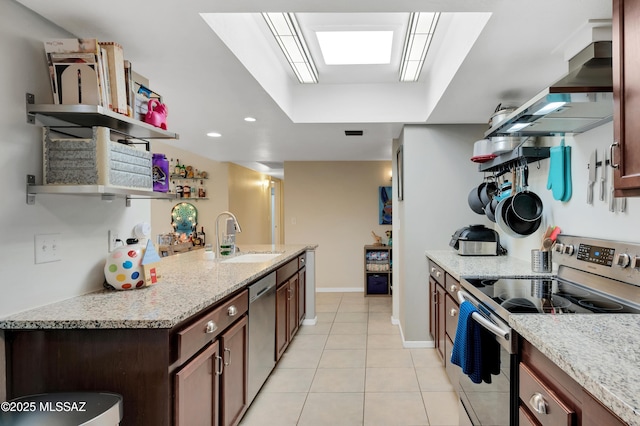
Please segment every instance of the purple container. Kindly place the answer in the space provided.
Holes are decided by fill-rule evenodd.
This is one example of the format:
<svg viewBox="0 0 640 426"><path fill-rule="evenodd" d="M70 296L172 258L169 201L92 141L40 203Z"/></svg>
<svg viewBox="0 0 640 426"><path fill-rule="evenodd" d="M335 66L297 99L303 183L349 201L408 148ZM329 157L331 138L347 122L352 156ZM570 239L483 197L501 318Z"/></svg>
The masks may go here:
<svg viewBox="0 0 640 426"><path fill-rule="evenodd" d="M158 192L169 192L169 163L167 159L164 154L159 154L153 153L152 164L153 191Z"/></svg>

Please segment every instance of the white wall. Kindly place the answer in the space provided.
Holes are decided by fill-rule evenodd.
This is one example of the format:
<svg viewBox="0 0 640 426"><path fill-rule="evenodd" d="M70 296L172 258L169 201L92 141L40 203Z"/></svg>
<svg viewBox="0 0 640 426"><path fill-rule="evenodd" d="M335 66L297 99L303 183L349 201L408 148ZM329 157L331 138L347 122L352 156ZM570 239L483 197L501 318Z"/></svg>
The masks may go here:
<svg viewBox="0 0 640 426"><path fill-rule="evenodd" d="M109 203L101 201L98 197L37 195L35 205L30 206L25 203L26 174L35 174L37 183L42 181L41 128L25 122L25 92L33 93L38 103L52 103L50 86L43 48L43 39L54 37L66 37L70 35L12 1L2 1L0 5L0 57L0 93L3 107L0 116L0 144L2 151L0 158L0 174L4 187L0 223L3 240L0 249L0 315L5 315L102 288L104 259L107 254L107 229L117 229L121 234L130 233L136 223L149 220L149 200L132 200L132 207L126 208L122 198ZM34 234L57 233L62 261L34 265Z"/></svg>
<svg viewBox="0 0 640 426"><path fill-rule="evenodd" d="M489 223L486 218L471 211L467 203L467 195L470 189L482 181L482 174L478 173L477 165L470 161L473 151L473 143L482 137L486 126L480 125L406 125L400 142L403 146L404 170L404 199L395 207L394 216L398 213L400 229L396 231L394 223L394 246L400 245L401 281L399 285L399 320L406 346L425 346L430 339L428 331L428 277L425 253L426 249L448 249L451 236L458 228L477 223ZM399 266L394 264L394 271Z"/></svg>
<svg viewBox="0 0 640 426"><path fill-rule="evenodd" d="M392 228L388 225L379 225L378 214L378 186L390 186L389 173L391 169L391 161L364 161L358 162L347 161L343 162L285 162L284 221L285 225L285 243L290 244L319 244L316 254L316 288L364 291L364 245L373 244L372 231L386 240L385 231Z"/></svg>
<svg viewBox="0 0 640 426"><path fill-rule="evenodd" d="M640 233L637 226L638 215L640 211L640 198L628 198L626 213L610 213L608 209L609 191L606 191L605 202L599 200L599 182L594 186L594 204L589 206L586 202L589 156L596 148L599 162L602 157L602 153L613 141L613 123L608 123L585 133L566 137L564 142L572 148L572 166L573 196L566 204L553 199L551 192L546 187L550 160L540 161L540 170L536 168L537 163L530 164L530 189L540 196L544 204L543 223L540 230L530 237L519 239L509 238L497 229L510 255L530 261L530 250L539 246L542 233L547 224L560 226L563 232L568 234L640 243ZM607 189L612 182L610 169L607 169ZM597 178L600 179L602 168L597 168Z"/></svg>

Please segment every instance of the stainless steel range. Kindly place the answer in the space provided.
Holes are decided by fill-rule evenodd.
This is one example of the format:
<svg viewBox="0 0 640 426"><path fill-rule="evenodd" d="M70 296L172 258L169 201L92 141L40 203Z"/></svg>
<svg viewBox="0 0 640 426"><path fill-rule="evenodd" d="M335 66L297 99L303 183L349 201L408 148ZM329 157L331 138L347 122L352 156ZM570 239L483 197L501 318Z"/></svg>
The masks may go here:
<svg viewBox="0 0 640 426"><path fill-rule="evenodd" d="M557 276L548 278L534 277L495 278L487 277L478 278L466 277L460 281L459 301L469 300L476 306L478 313L473 314L473 319L494 333L501 347L501 373L490 383L475 384L466 376L460 372L460 384L458 390L461 402L473 425L517 425L518 363L519 359L517 336L508 325L509 315L528 314L540 314L563 315L567 314L640 313L640 244L626 243L566 235L560 235L553 249L553 262L558 264Z"/></svg>

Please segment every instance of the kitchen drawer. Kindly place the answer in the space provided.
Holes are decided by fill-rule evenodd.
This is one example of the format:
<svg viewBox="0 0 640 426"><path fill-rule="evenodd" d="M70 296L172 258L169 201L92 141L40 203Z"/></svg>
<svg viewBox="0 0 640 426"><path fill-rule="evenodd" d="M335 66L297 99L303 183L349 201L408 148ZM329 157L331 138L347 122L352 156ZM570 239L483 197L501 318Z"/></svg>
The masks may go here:
<svg viewBox="0 0 640 426"><path fill-rule="evenodd" d="M456 333L459 314L459 305L448 293L445 297L445 324L446 334L450 337L452 341L455 341L455 335Z"/></svg>
<svg viewBox="0 0 640 426"><path fill-rule="evenodd" d="M447 273L445 275L445 288L447 292L454 300L458 300L457 297L457 293L460 288L460 285L458 280L457 280Z"/></svg>
<svg viewBox="0 0 640 426"><path fill-rule="evenodd" d="M445 273L443 269L435 263L431 261L429 261L429 274L437 281L442 284L444 281Z"/></svg>
<svg viewBox="0 0 640 426"><path fill-rule="evenodd" d="M290 261L276 271L276 281L278 287L285 283L285 282L299 270L298 266L299 262L298 258L297 258Z"/></svg>
<svg viewBox="0 0 640 426"><path fill-rule="evenodd" d="M238 319L248 311L248 290L241 293L213 309L213 310L202 316L176 333L178 363L181 364L192 356L208 343L214 339L231 324Z"/></svg>
<svg viewBox="0 0 640 426"><path fill-rule="evenodd" d="M519 394L522 404L526 406L539 423L543 425L563 425L572 426L575 415L574 410L568 406L542 381L522 361L519 365L520 380L519 387ZM540 406L539 410L534 406L536 403ZM538 399L537 403L534 399Z"/></svg>

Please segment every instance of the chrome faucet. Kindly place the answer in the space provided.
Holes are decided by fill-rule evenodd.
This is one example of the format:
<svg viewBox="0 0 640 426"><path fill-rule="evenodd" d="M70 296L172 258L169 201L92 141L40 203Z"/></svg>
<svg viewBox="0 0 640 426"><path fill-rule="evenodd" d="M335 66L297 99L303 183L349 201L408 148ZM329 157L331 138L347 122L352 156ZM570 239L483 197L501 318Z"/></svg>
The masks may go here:
<svg viewBox="0 0 640 426"><path fill-rule="evenodd" d="M220 258L220 249L219 226L219 219L224 216L227 216L233 219L234 225L236 232L242 232L240 225L236 218L234 214L228 211L224 211L218 215L215 221L216 247L216 258ZM234 253L237 251L235 245L235 233L233 237L234 241L233 247Z"/></svg>

